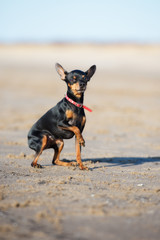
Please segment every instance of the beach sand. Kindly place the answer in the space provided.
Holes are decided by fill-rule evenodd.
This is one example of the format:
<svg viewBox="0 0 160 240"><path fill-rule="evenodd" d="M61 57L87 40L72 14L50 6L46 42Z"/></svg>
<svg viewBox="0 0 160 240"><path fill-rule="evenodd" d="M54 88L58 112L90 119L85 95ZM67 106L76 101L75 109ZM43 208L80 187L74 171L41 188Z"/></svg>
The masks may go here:
<svg viewBox="0 0 160 240"><path fill-rule="evenodd" d="M56 44L54 45L11 45L0 46L0 111L1 115L0 128L0 239L5 240L10 239L14 240L25 239L39 240L44 239L51 240L58 239L73 240L99 239L116 240L160 240L160 234L160 45L74 45ZM86 88L84 104L93 110L92 114L86 111L87 122L83 134L86 144L82 151L82 158L85 166L89 167L90 171L82 171L77 167L63 167L52 165L53 149L44 151L40 158L39 163L43 165L43 169L34 169L30 165L35 153L28 148L27 135L30 128L36 120L63 98L66 91L66 85L59 77L55 69L55 62L59 62L67 71L78 69L85 71L95 63L98 69ZM75 141L71 139L66 141L60 158L75 161Z"/></svg>

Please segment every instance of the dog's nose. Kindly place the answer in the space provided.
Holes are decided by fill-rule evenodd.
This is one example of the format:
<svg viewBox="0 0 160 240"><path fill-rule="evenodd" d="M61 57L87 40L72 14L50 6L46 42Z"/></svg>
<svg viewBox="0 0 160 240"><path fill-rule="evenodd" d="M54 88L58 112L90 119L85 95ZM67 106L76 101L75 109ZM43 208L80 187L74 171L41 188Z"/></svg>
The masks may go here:
<svg viewBox="0 0 160 240"><path fill-rule="evenodd" d="M84 82L80 82L79 84L81 88L85 87L85 83Z"/></svg>

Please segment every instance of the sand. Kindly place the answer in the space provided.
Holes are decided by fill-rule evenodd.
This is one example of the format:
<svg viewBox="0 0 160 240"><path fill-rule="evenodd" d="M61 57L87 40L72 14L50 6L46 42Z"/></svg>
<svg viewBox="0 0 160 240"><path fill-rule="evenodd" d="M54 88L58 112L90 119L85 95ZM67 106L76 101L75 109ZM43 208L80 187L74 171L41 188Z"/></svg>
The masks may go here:
<svg viewBox="0 0 160 240"><path fill-rule="evenodd" d="M1 115L0 128L0 239L4 240L9 239L15 240L24 239L40 240L45 239L49 240L60 239L70 240L74 239L141 240L159 240L160 236L160 64L160 46L138 45L44 45L38 46L30 45L0 46L0 111ZM87 90L85 94L85 105L92 109L92 114L86 111L87 121L83 134L86 144L82 151L82 158L85 166L89 167L90 171L82 171L77 167L63 167L52 165L53 150L45 150L39 159L44 169L35 169L30 166L34 153L27 145L27 133L34 122L49 109L62 99L66 91L65 83L60 79L53 66L57 61L68 71L76 69L86 70L93 64L97 64L97 72L88 84ZM74 139L65 141L65 145L60 158L75 161L75 152Z"/></svg>

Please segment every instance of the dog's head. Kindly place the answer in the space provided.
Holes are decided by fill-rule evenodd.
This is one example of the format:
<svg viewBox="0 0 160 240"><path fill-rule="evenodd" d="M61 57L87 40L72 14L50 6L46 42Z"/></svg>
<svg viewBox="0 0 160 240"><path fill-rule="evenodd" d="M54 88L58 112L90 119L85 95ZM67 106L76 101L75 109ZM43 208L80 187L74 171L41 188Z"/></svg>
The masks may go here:
<svg viewBox="0 0 160 240"><path fill-rule="evenodd" d="M68 72L59 64L57 62L55 66L58 73L61 77L61 79L65 81L67 83L68 87L76 97L80 98L82 94L83 93L85 92L87 85L87 84L90 79L94 74L96 70L96 66L94 65L92 66L85 72L78 70L74 70L70 72Z"/></svg>

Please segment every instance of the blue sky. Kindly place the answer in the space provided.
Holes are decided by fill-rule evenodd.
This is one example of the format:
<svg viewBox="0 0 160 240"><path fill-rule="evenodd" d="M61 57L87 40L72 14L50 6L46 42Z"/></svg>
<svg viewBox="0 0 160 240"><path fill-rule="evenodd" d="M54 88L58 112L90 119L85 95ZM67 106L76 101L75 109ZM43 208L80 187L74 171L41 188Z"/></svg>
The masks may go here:
<svg viewBox="0 0 160 240"><path fill-rule="evenodd" d="M8 43L19 42L63 42L67 41L72 42L140 42L155 43L160 42L160 0L80 0L79 1L73 0L0 0L0 42Z"/></svg>

